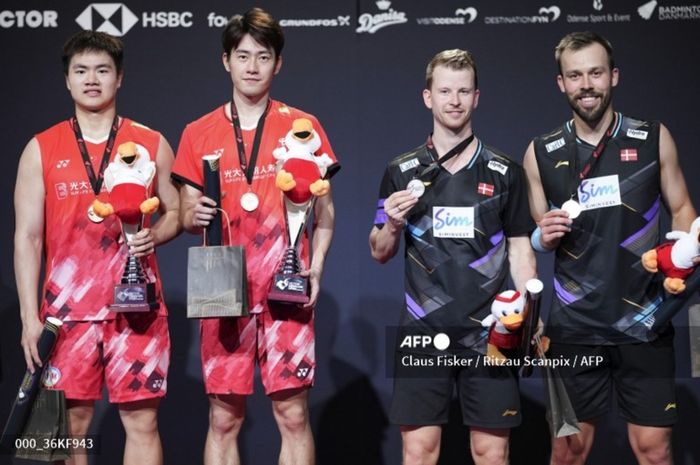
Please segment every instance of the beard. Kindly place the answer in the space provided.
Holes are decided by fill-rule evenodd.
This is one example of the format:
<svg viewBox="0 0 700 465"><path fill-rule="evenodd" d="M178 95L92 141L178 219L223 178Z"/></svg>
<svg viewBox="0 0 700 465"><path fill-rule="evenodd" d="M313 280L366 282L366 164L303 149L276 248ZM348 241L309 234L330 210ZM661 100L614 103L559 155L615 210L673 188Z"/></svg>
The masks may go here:
<svg viewBox="0 0 700 465"><path fill-rule="evenodd" d="M591 127L597 126L603 116L610 105L612 97L612 89L607 93L603 94L595 92L582 92L573 97L567 97L569 103L574 112ZM581 107L578 102L579 99L585 97L599 97L601 100L599 105L590 109Z"/></svg>

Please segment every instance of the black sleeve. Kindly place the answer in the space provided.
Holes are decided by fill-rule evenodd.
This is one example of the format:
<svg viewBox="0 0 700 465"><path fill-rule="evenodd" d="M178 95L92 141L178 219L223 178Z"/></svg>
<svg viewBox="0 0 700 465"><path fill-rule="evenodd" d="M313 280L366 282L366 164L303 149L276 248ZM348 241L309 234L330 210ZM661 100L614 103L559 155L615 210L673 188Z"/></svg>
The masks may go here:
<svg viewBox="0 0 700 465"><path fill-rule="evenodd" d="M374 226L375 226L381 229L387 221L387 217L384 208L384 202L391 194L397 191L396 184L392 176L392 171L391 166L387 166L382 179L379 190L379 194L374 221Z"/></svg>
<svg viewBox="0 0 700 465"><path fill-rule="evenodd" d="M536 227L530 212L526 182L523 167L516 163L512 163L509 171L510 175L508 193L508 200L503 213L504 232L506 237L523 236L529 235Z"/></svg>

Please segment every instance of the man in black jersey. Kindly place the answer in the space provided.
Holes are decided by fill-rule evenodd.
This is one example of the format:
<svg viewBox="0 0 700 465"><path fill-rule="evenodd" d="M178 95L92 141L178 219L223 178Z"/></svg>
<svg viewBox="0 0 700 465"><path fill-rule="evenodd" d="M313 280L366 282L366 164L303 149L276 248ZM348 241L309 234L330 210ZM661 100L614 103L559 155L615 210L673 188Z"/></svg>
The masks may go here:
<svg viewBox="0 0 700 465"><path fill-rule="evenodd" d="M540 252L555 251L554 295L546 332L552 341L550 352L551 357L569 357L602 356L603 362L593 366L562 367L562 374L581 426L581 434L553 440L551 464L583 464L591 448L597 419L608 411L613 386L621 414L628 424L630 442L639 464L671 464L671 426L677 419L674 379L673 329L669 324L657 333L651 331L655 311L664 298L660 281L640 266L640 255L658 243L660 205L668 206L674 230L687 230L696 216L678 161L675 144L668 130L661 123L638 120L614 111L611 103L613 88L618 84L619 72L614 65L611 44L604 38L590 31L566 35L556 48L555 56L559 66L558 84L573 110L573 119L554 131L533 140L525 153L524 165L529 182L530 206L538 227L532 235L532 246Z"/></svg>
<svg viewBox="0 0 700 465"><path fill-rule="evenodd" d="M370 236L372 256L382 264L396 256L402 235L406 242L405 265L405 310L400 324L404 333L433 335L443 332L451 339L450 353L475 361L484 353L486 333L479 322L488 315L494 296L506 287L509 273L518 290L524 290L525 282L536 275L534 255L527 237L535 226L529 214L524 174L521 166L473 136L471 119L479 99L476 67L471 53L461 50L447 50L437 54L427 66L424 102L433 115L433 132L426 143L392 160L388 165L381 184L377 215ZM477 465L508 463L508 431L520 423L520 406L516 375L510 368L479 365L430 369L430 376L403 376L398 361L390 419L401 426L404 465L435 464L439 455L442 424L447 423L453 388L456 382L465 425L469 425L472 455ZM410 349L397 348L397 353L410 353ZM402 361L413 355L396 357Z"/></svg>

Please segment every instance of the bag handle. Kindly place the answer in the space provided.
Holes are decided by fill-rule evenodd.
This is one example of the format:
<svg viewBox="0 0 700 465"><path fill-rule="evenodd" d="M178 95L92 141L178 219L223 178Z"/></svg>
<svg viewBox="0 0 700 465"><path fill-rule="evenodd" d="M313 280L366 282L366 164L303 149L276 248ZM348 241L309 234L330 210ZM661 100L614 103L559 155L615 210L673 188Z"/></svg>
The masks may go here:
<svg viewBox="0 0 700 465"><path fill-rule="evenodd" d="M228 244L230 247L232 243L231 230L230 223L230 219L226 211L220 208L216 208L214 209L220 211L223 215L225 217L228 231ZM203 247L207 247L206 240L206 233L204 230L202 234L203 238Z"/></svg>

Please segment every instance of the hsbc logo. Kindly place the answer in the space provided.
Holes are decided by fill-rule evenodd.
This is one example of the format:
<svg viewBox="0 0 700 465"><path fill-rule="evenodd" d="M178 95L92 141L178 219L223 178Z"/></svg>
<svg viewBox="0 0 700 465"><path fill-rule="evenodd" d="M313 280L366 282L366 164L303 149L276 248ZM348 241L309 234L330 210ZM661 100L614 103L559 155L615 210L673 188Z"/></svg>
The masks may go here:
<svg viewBox="0 0 700 465"><path fill-rule="evenodd" d="M84 29L102 32L119 37L127 33L134 25L138 23L138 17L128 8L124 5L119 3L103 3L99 4L91 4L76 18L76 22Z"/></svg>
<svg viewBox="0 0 700 465"><path fill-rule="evenodd" d="M183 27L188 28L192 26L193 13L189 12L161 11L143 12L140 20L138 16L125 5L120 3L95 3L89 5L75 20L84 29L93 30L107 33L116 36L123 36L139 22L145 28L172 28Z"/></svg>

